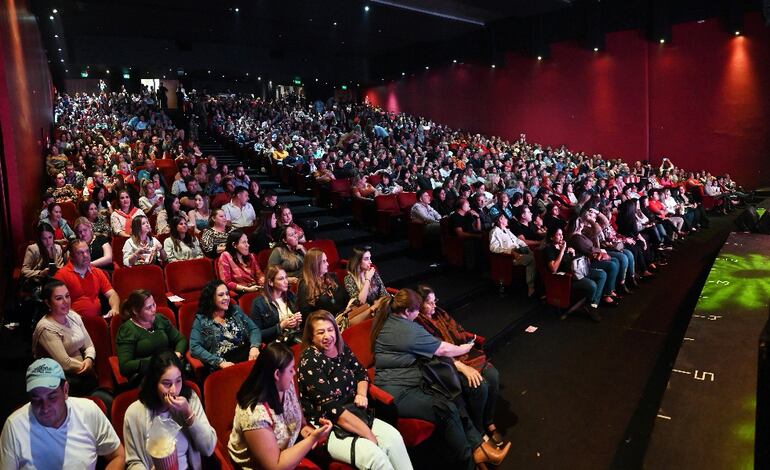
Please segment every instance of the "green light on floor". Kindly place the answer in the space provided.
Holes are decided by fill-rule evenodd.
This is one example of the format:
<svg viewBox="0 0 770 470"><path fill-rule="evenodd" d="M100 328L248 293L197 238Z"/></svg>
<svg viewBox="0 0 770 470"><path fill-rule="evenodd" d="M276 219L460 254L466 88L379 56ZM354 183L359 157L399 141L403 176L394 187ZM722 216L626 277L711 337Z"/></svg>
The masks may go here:
<svg viewBox="0 0 770 470"><path fill-rule="evenodd" d="M752 443L754 442L755 434L755 423L752 421L748 422L740 423L734 427L732 431L736 436L742 440L748 441Z"/></svg>
<svg viewBox="0 0 770 470"><path fill-rule="evenodd" d="M767 209L760 207L757 208L757 213L759 217L762 217L763 213L764 214L766 210Z"/></svg>
<svg viewBox="0 0 770 470"><path fill-rule="evenodd" d="M755 470L754 461L754 457L752 453L743 457L736 466L736 470Z"/></svg>
<svg viewBox="0 0 770 470"><path fill-rule="evenodd" d="M755 412L756 410L756 397L750 397L745 401L743 406L745 410Z"/></svg>
<svg viewBox="0 0 770 470"><path fill-rule="evenodd" d="M732 308L753 309L765 308L770 298L770 257L757 254L742 256L727 253L717 257L707 280L696 308L697 312L710 312Z"/></svg>

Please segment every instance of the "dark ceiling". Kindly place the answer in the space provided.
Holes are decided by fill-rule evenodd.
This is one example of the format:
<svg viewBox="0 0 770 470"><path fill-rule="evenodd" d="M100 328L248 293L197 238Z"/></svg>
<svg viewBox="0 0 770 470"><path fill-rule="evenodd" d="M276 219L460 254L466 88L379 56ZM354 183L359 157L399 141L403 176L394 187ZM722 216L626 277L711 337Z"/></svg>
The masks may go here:
<svg viewBox="0 0 770 470"><path fill-rule="evenodd" d="M760 0L346 0L227 0L221 1L121 0L32 0L55 76L78 75L87 65L93 70L142 70L149 75L183 72L234 79L264 75L283 81L296 77L334 82L375 80L407 67L445 60L448 54L474 60L492 60L506 50L531 50L557 40L583 39L617 29L642 28L662 9L668 23L717 16L731 9L759 8Z"/></svg>

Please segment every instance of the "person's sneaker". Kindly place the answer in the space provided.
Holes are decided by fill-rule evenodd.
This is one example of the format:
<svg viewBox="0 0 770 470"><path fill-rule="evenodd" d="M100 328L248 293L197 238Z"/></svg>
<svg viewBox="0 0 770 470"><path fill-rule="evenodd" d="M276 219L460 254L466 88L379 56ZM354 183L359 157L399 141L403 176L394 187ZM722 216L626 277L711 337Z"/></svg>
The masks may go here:
<svg viewBox="0 0 770 470"><path fill-rule="evenodd" d="M602 318L598 311L594 307L590 307L587 312L591 320L597 323L602 321Z"/></svg>

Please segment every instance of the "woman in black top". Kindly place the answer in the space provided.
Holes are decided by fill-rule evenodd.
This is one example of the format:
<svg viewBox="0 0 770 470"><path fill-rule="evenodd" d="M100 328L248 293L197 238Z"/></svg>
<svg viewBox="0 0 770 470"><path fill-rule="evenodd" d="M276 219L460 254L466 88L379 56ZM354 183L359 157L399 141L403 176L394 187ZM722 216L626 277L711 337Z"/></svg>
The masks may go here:
<svg viewBox="0 0 770 470"><path fill-rule="evenodd" d="M259 214L256 224L256 230L248 236L249 246L250 253L258 254L260 251L271 248L275 245L273 234L277 226L277 218L274 211L270 210L262 210Z"/></svg>
<svg viewBox="0 0 770 470"><path fill-rule="evenodd" d="M438 187L433 190L433 196L430 205L443 217L448 216L452 211L451 206L447 198L446 190L442 187Z"/></svg>

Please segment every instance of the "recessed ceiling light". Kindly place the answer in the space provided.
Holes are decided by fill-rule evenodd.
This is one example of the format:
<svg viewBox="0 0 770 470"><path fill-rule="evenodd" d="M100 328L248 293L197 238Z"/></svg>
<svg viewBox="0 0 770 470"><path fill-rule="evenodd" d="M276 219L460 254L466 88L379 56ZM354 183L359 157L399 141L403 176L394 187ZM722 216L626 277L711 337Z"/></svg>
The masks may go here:
<svg viewBox="0 0 770 470"><path fill-rule="evenodd" d="M234 10L237 14L240 10L239 9L239 8L236 7Z"/></svg>
<svg viewBox="0 0 770 470"><path fill-rule="evenodd" d="M63 63L64 63L64 59L60 59L60 62Z"/></svg>
<svg viewBox="0 0 770 470"><path fill-rule="evenodd" d="M598 52L599 50L599 48L598 47L594 47L594 52Z"/></svg>
<svg viewBox="0 0 770 470"><path fill-rule="evenodd" d="M492 63L491 68L495 69L497 67L495 66L497 65L493 64Z"/></svg>
<svg viewBox="0 0 770 470"><path fill-rule="evenodd" d="M663 38L662 38L659 40L660 44L664 44L665 43L665 39Z"/></svg>
<svg viewBox="0 0 770 470"><path fill-rule="evenodd" d="M49 16L50 21L51 20L54 20L54 16Z"/></svg>
<svg viewBox="0 0 770 470"><path fill-rule="evenodd" d="M57 33L56 35L55 33L54 38L58 38L59 37Z"/></svg>
<svg viewBox="0 0 770 470"><path fill-rule="evenodd" d="M63 50L60 48L58 48L58 51L60 52Z"/></svg>
<svg viewBox="0 0 770 470"><path fill-rule="evenodd" d="M741 34L740 31L735 31L735 36L739 36Z"/></svg>
<svg viewBox="0 0 770 470"><path fill-rule="evenodd" d="M367 12L371 11L370 10L370 8L368 5L364 7L364 11Z"/></svg>
<svg viewBox="0 0 770 470"><path fill-rule="evenodd" d="M208 74L211 74L211 70L208 70Z"/></svg>
<svg viewBox="0 0 770 470"><path fill-rule="evenodd" d="M402 72L401 75L404 76L405 76L405 72Z"/></svg>
<svg viewBox="0 0 770 470"><path fill-rule="evenodd" d="M57 15L58 11L57 9L53 9L52 11L55 15L56 13Z"/></svg>
<svg viewBox="0 0 770 470"><path fill-rule="evenodd" d="M246 74L247 78L249 75L248 71Z"/></svg>
<svg viewBox="0 0 770 470"><path fill-rule="evenodd" d="M339 24L337 22L333 22L333 26L337 27L336 26Z"/></svg>
<svg viewBox="0 0 770 470"><path fill-rule="evenodd" d="M107 72L105 73L110 74L110 70L109 69L105 71Z"/></svg>
<svg viewBox="0 0 770 470"><path fill-rule="evenodd" d="M425 70L429 70L429 66L425 66Z"/></svg>
<svg viewBox="0 0 770 470"><path fill-rule="evenodd" d="M537 60L540 61L542 60L542 56L537 56Z"/></svg>

